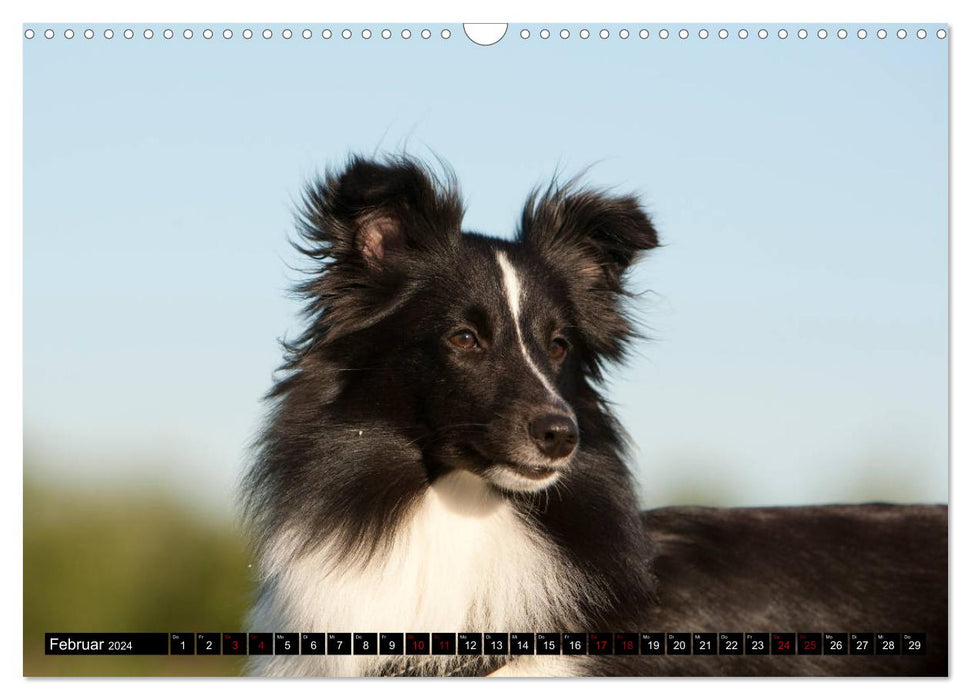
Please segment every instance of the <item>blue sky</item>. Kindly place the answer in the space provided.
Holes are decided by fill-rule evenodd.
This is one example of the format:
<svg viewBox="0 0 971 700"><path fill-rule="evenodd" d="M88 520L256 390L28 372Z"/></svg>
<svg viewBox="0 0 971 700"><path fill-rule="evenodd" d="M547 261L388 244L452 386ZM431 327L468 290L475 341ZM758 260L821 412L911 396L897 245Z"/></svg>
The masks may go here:
<svg viewBox="0 0 971 700"><path fill-rule="evenodd" d="M286 296L298 261L288 247L293 203L307 177L353 152L400 150L447 159L460 177L468 207L466 228L508 236L527 192L535 183L589 166L589 182L640 194L667 243L636 270L632 283L645 292L636 305L652 339L640 345L630 366L614 374L610 394L636 445L634 460L646 505L712 501L733 505L782 504L882 498L944 501L947 496L947 41L930 36L877 39L875 25L852 25L848 39L815 37L820 25L807 25L810 38L776 38L780 25L767 25L769 39L738 39L734 25L729 39L710 38L660 39L655 24L646 40L618 36L577 38L581 25L567 25L571 39L546 39L537 38L541 25L513 25L497 46L476 47L452 24L452 38L401 39L396 25L393 38L349 39L298 38L263 38L203 39L199 24L192 39L162 39L163 26L152 25L156 38L125 40L118 24L113 39L79 37L35 38L24 42L24 417L27 451L44 457L48 475L86 485L133 483L164 485L215 507L226 506L263 412L259 401L281 356L275 338L296 332L297 303Z"/></svg>

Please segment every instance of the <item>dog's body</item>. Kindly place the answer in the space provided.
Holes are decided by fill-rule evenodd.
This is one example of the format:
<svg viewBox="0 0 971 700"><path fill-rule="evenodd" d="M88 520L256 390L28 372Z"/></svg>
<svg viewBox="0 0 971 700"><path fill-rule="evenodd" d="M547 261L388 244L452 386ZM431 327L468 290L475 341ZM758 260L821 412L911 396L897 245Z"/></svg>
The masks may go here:
<svg viewBox="0 0 971 700"><path fill-rule="evenodd" d="M661 631L770 632L926 633L925 656L892 655L706 656L666 656L624 665L621 657L604 673L666 675L811 675L836 676L881 675L948 675L947 506L869 504L783 508L665 508L644 513L644 527L656 544L654 570L657 578L659 605L642 618L641 625Z"/></svg>
<svg viewBox="0 0 971 700"><path fill-rule="evenodd" d="M679 575L668 563L726 574L730 543L699 557L682 529L700 521L718 538L717 516L648 514L645 528L623 458L623 437L596 389L604 362L619 360L632 333L622 309L624 273L639 254L658 245L655 230L635 199L554 186L530 198L515 242L461 232L462 211L456 190L405 158L381 163L354 159L344 171L309 188L303 215L304 252L322 265L301 289L308 301L309 330L289 348L285 377L273 388L274 412L248 483L248 505L261 564L261 588L250 622L253 630L311 632L680 631L750 631L763 622L779 623L778 631L829 621L820 597L795 596L789 625L773 578L766 581L770 615L743 621L692 584L702 577ZM802 661L776 666L745 657L704 666L704 659L575 657L353 656L255 656L251 671L277 675L553 675L689 673L854 673L852 664L815 665ZM924 599L911 581L924 581L931 612L939 614L940 552L924 549L905 562L916 574L901 573L904 607ZM791 550L790 563L806 563L810 583L824 569L839 579L845 559L820 550L828 540L807 539L808 551ZM768 529L765 542L734 551L742 564L762 550L777 560L788 546ZM923 665L892 662L855 666L864 673L922 673ZM742 568L730 580L753 596L764 570ZM906 524L879 519L888 538L908 537ZM920 618L865 615L854 620L900 625ZM937 631L938 618L913 628L852 631ZM873 588L851 591L859 602L886 583L873 581ZM752 522L740 511L723 524ZM937 532L925 522L919 534L932 539ZM847 607L834 599L831 611Z"/></svg>

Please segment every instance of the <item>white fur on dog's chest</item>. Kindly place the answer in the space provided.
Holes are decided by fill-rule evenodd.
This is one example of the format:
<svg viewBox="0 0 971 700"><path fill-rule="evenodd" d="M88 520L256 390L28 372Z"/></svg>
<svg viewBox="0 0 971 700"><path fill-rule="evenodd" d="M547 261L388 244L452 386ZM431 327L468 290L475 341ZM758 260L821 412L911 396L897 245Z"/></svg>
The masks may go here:
<svg viewBox="0 0 971 700"><path fill-rule="evenodd" d="M505 500L474 475L456 471L431 486L401 526L388 553L375 558L366 567L338 565L328 545L300 558L273 559L273 551L285 552L284 543L269 549L264 571L277 582L257 605L252 622L270 631L365 632L507 631L552 629L575 617L576 596L586 594L583 578L542 534L530 527ZM318 657L319 672L349 676L368 672L379 660L372 657L327 657Z"/></svg>

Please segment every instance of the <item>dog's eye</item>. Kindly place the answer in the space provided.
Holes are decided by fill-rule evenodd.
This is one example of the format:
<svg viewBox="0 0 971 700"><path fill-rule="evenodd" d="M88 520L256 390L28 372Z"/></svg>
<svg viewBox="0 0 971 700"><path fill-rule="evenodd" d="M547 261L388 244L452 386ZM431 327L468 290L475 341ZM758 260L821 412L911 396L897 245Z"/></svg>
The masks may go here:
<svg viewBox="0 0 971 700"><path fill-rule="evenodd" d="M471 350L479 347L479 343L475 333L467 329L463 329L449 337L449 342L455 346L464 350Z"/></svg>
<svg viewBox="0 0 971 700"><path fill-rule="evenodd" d="M551 343L548 351L550 358L557 362L564 358L569 348L569 344L564 338L554 338Z"/></svg>

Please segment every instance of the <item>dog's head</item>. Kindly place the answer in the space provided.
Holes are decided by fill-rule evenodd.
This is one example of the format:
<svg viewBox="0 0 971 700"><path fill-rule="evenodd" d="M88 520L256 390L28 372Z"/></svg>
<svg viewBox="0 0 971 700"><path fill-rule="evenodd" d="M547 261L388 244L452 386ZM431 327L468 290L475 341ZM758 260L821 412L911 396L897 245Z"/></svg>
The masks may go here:
<svg viewBox="0 0 971 700"><path fill-rule="evenodd" d="M305 371L303 381L325 376L339 384L327 400L351 424L388 426L409 436L422 449L431 478L453 469L468 469L506 491L539 491L569 470L584 442L587 417L603 410L593 386L604 361L618 358L632 331L621 307L624 274L639 253L657 246L657 233L636 200L568 186L536 191L527 203L516 239L507 241L461 232L463 210L452 178L439 179L411 159L372 161L354 158L342 172L330 174L307 188L302 216L303 252L322 264L301 290L309 301L310 329L297 344L291 365L298 373L314 363L331 370Z"/></svg>

